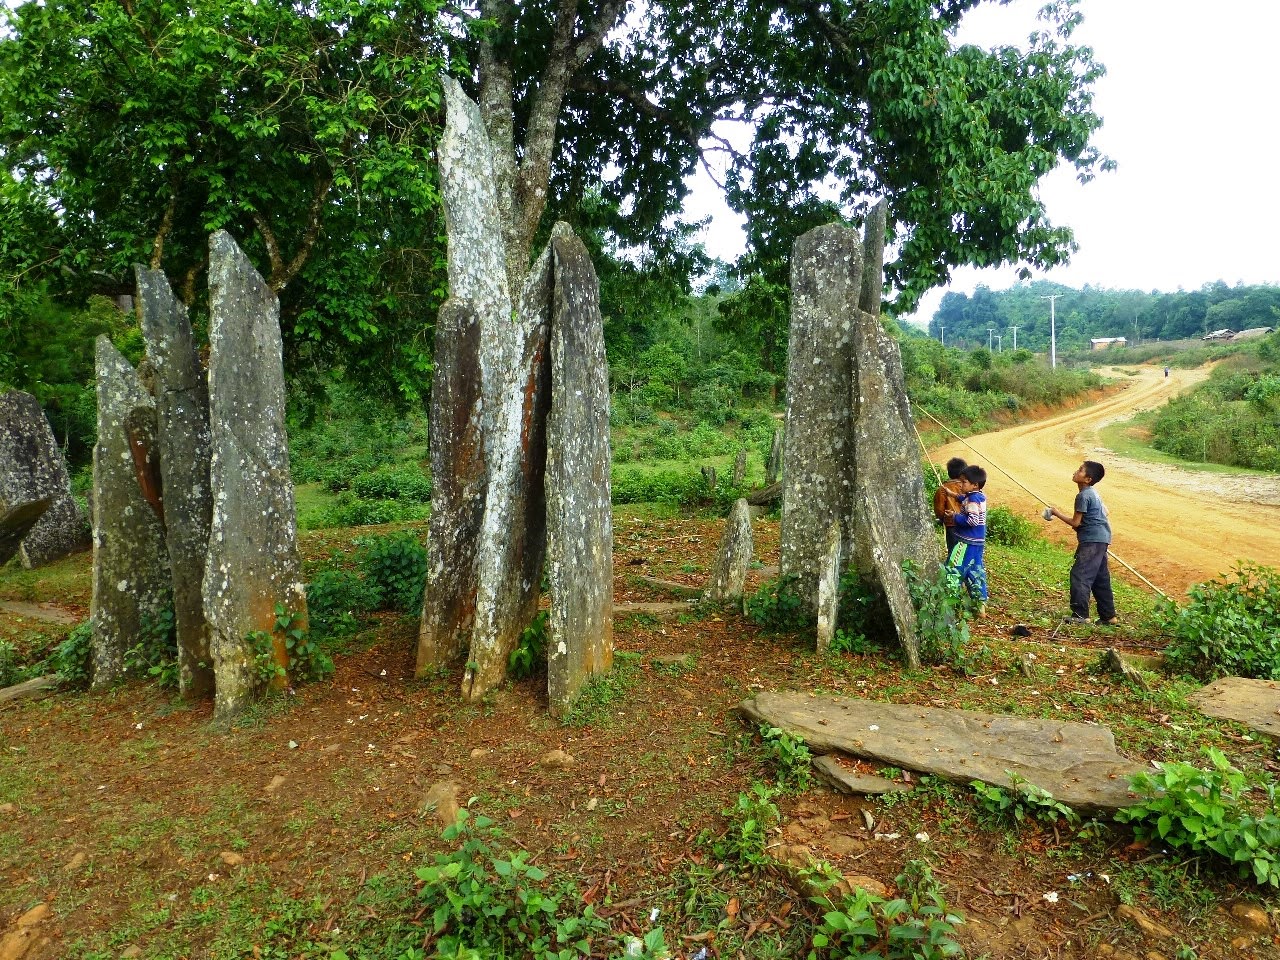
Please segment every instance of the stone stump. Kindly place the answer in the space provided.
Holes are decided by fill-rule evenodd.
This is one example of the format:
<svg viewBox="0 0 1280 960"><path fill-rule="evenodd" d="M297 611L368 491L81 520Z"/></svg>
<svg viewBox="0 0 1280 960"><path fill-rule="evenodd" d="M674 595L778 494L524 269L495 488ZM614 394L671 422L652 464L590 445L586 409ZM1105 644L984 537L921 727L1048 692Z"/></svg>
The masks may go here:
<svg viewBox="0 0 1280 960"><path fill-rule="evenodd" d="M27 501L5 508L0 513L0 567L17 554L21 543L31 529L52 504L53 497L45 497L35 500Z"/></svg>
<svg viewBox="0 0 1280 960"><path fill-rule="evenodd" d="M741 600L745 591L746 578L754 553L753 531L751 526L750 507L746 499L739 497L731 510L719 543L715 563L702 597L703 601L718 603Z"/></svg>
<svg viewBox="0 0 1280 960"><path fill-rule="evenodd" d="M47 419L34 396L21 391L10 391L0 395L0 515L4 515L48 498L52 501L39 515L18 542L17 552L23 566L30 569L46 565L89 546L89 528L73 499L65 462ZM13 556L0 550L0 565Z"/></svg>
<svg viewBox="0 0 1280 960"><path fill-rule="evenodd" d="M783 457L783 430L779 428L774 431L766 466L765 486L769 486L777 482L781 473Z"/></svg>
<svg viewBox="0 0 1280 960"><path fill-rule="evenodd" d="M548 696L553 713L564 713L589 677L609 670L613 660L612 612L613 593L608 380L597 277L584 244L563 224L557 224L551 243L554 255L553 308L551 323L551 405L547 428L547 562L551 597L548 652Z"/></svg>
<svg viewBox="0 0 1280 960"><path fill-rule="evenodd" d="M212 697L214 685L208 626L203 603L203 581L212 515L208 389L185 306L175 297L163 272L136 266L135 271L142 330L151 363L155 371L157 435L167 548L172 572L174 613L178 651L179 689L185 696Z"/></svg>
<svg viewBox="0 0 1280 960"><path fill-rule="evenodd" d="M144 419L147 413L154 415L154 400L139 381L136 371L104 335L96 343L97 401L97 440L93 455L93 550L91 614L92 630L92 687L100 690L126 675L125 654L171 605L171 581L163 523L143 494L126 424ZM147 469L149 452L143 452L143 467Z"/></svg>
<svg viewBox="0 0 1280 960"><path fill-rule="evenodd" d="M853 478L853 456L850 433L850 308L860 300L862 276L862 246L855 233L835 224L813 229L795 241L791 267L792 301L788 359L787 402L784 432L780 572L807 608L813 611L826 534L833 523L840 523L844 557L852 555L849 524Z"/></svg>
<svg viewBox="0 0 1280 960"><path fill-rule="evenodd" d="M734 463L732 475L732 484L735 489L740 489L745 479L747 464L747 451L745 448L739 450Z"/></svg>
<svg viewBox="0 0 1280 960"><path fill-rule="evenodd" d="M225 718L240 712L268 684L264 668L272 662L288 671L288 657L283 637L276 630L277 606L294 618L295 626L307 627L306 599L297 548L295 506L284 420L285 398L278 300L228 234L219 230L210 239L210 360L208 378L210 416L212 513L208 555L203 582L204 609L209 628L215 683L215 714ZM269 649L256 649L251 634L271 636ZM274 683L283 685L287 678L278 675Z"/></svg>

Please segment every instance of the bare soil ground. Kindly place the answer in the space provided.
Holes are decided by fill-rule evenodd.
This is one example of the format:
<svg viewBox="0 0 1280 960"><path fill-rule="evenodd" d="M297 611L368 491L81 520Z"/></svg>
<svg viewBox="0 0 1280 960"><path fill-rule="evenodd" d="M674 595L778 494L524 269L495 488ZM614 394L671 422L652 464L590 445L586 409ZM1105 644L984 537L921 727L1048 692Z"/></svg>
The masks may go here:
<svg viewBox="0 0 1280 960"><path fill-rule="evenodd" d="M23 915L34 921L6 959L328 957L332 949L392 960L375 948L384 932L425 931L411 870L446 848L424 795L454 786L459 800L492 817L537 864L574 883L622 935L662 925L674 957L757 958L807 955L812 905L772 874L719 868L700 835L724 832L724 812L751 783L776 776L756 737L730 711L755 689L807 689L887 700L1106 723L1132 759L1193 759L1200 744L1215 745L1252 772L1276 771L1275 748L1186 709L1187 684L1165 679L1149 694L1096 670L1097 653L1108 644L1139 652L1160 644L1144 622L1111 631L1049 627L1061 607L1066 560L1000 550L991 557L992 616L976 625L974 643L989 652L972 676L938 668L906 674L888 652L818 658L808 637L768 634L732 609L669 617L630 613L616 621L617 665L613 689L596 691L576 726L551 720L537 680L511 684L478 704L460 703L458 673L412 681L415 620L384 615L336 656L337 674L264 707L233 730L214 728L207 704L186 705L149 685L131 684L101 696L70 692L0 709L0 956ZM952 908L963 912L971 957L1173 959L1186 946L1203 960L1280 956L1271 919L1278 901L1210 866L1135 844L1123 829L1084 839L1073 830L1032 824L1017 830L987 821L966 788L916 782L916 793L893 803L814 790L785 798L775 844L804 844L842 870L890 885L909 860L930 861ZM1105 482L1122 555L1171 591L1231 564L1230 547L1204 537L1203 555L1168 561L1184 527L1238 534L1243 555L1277 558L1257 546L1258 522L1237 529L1185 491L1160 524L1150 487L1117 469ZM636 574L698 585L710 566L723 521L622 507L615 515L615 590L621 602L669 599L635 583ZM1025 482L1069 505L1069 479L1096 411L1076 411L1035 428L1020 428L972 441ZM65 628L35 616L49 605L86 615L89 557L81 555L35 578L9 570L0 575L0 637L52 644ZM302 545L312 561L343 549L363 530L308 534ZM756 521L757 553L763 565L777 561L777 521ZM1169 388L1142 380L1103 412ZM1228 911L1260 904L1263 928L1251 930ZM998 473L990 486L995 503L1016 501ZM543 764L552 749L573 756L567 769ZM619 956L617 941L598 941L592 956ZM1009 635L1016 618L1033 626L1026 640Z"/></svg>
<svg viewBox="0 0 1280 960"><path fill-rule="evenodd" d="M1036 518L1046 502L1070 514L1076 489L1069 479L1083 459L1100 460L1108 472L1098 489L1109 511L1114 535L1113 553L1163 590L1177 596L1189 586L1229 571L1240 559L1280 567L1280 476L1212 473L1118 457L1099 444L1099 428L1151 408L1204 379L1204 370L1172 370L1167 380L1158 367L1137 367L1138 376L1118 376L1125 388L1100 403L1064 412L1057 416L948 444L933 455L939 463L955 454L988 467L990 477L986 490L990 502ZM1048 538L1065 545L1074 544L1073 531L1056 521L1045 525Z"/></svg>

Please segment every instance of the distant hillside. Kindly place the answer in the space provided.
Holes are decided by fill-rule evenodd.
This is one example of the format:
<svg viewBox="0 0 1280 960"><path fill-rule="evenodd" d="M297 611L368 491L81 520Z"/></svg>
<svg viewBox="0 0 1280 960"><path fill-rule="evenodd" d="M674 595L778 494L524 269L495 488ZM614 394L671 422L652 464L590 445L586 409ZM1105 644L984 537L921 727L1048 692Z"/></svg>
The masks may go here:
<svg viewBox="0 0 1280 960"><path fill-rule="evenodd" d="M1132 342L1193 338L1218 329L1240 330L1256 327L1280 325L1280 286L1228 286L1220 281L1195 291L1168 293L1086 288L1078 290L1052 283L1039 281L997 292L980 285L972 296L948 292L927 327L931 337L944 338L947 345L961 347L987 346L989 337L1001 336L1004 350L1013 348L1016 328L1016 345L1037 351L1048 350L1050 332L1050 304L1046 298L1056 294L1056 329L1058 350L1082 349L1094 337L1126 337Z"/></svg>

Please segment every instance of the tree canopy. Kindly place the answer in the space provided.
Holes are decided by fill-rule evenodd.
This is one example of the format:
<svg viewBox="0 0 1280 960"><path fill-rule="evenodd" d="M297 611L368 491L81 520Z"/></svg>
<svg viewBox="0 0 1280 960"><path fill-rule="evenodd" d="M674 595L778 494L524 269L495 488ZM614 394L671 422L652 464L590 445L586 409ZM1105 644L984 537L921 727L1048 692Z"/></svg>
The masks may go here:
<svg viewBox="0 0 1280 960"><path fill-rule="evenodd" d="M488 0L448 8L436 0L324 0L303 6L247 0L29 0L12 9L0 48L0 166L9 172L4 204L16 204L21 267L9 252L5 266L67 298L128 289L131 262L163 267L188 302L197 302L208 231L223 226L237 235L281 296L291 370L342 364L412 395L425 380L431 319L443 293L443 243L432 153L440 120L438 69L454 71L479 103L492 142L510 272L519 275L553 218L603 223L621 245L656 246L686 194L686 177L700 161L721 176L731 204L748 216L750 256L743 268L781 289L792 239L810 226L840 217L856 223L876 197L889 199L891 251L887 273L895 304L905 310L959 264L1054 265L1073 249L1070 231L1049 223L1035 189L1040 176L1067 162L1085 179L1108 165L1089 142L1101 121L1092 108L1092 86L1102 71L1089 49L1069 42L1079 18L1073 0L1049 2L1043 26L1024 46L987 51L953 42L962 15L987 0L785 0L765 10L741 0L654 0L650 3ZM765 330L756 349L767 354L786 338Z"/></svg>

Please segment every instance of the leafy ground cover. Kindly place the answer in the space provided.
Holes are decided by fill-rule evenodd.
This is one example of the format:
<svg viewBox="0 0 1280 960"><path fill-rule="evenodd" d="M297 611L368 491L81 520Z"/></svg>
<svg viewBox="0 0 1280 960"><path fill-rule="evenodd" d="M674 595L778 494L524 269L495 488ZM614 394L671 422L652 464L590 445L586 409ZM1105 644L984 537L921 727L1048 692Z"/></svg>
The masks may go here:
<svg viewBox="0 0 1280 960"><path fill-rule="evenodd" d="M1277 897L1199 848L1176 847L1123 825L1071 822L1053 815L1053 801L1004 801L962 786L912 777L913 792L881 800L837 796L794 775L799 748L744 727L731 709L755 690L781 688L1107 724L1131 759L1209 765L1201 750L1212 746L1241 773L1232 788L1246 803L1268 805L1263 785L1278 770L1274 746L1187 708L1194 681L1151 673L1147 692L1100 668L1105 646L1148 655L1168 642L1146 593L1118 585L1126 625L1116 630L1060 625L1069 556L1035 539L988 550L993 598L987 619L974 621L966 673L944 666L908 673L884 650L818 657L803 634L769 633L734 609L618 615L616 666L563 725L548 716L540 676L509 684L479 703L461 703L455 672L413 681L416 618L389 609L365 614L352 633L328 640L334 675L262 706L229 731L213 727L208 705L185 705L154 686L134 683L102 695L67 692L0 711L0 925L42 902L52 911L28 957L200 957L415 958L454 948L468 909L502 909L524 937L476 954L593 956L764 957L942 956L951 929L971 957L1228 956L1280 956L1269 933L1248 932L1228 911L1245 903L1274 911ZM712 559L722 521L666 508L627 506L616 509L615 590L619 601L667 599L637 577L701 584ZM0 634L21 661L51 649L68 629L28 615L43 602L87 615L89 558L81 555L37 574L6 569L0 576ZM814 873L781 869L779 856L803 844L821 864L884 884L885 897L814 902ZM393 528L312 531L302 537L308 572L361 563L355 540ZM756 521L757 551L764 565L777 562L777 520ZM441 836L453 793L470 815L467 831ZM458 895L441 900L440 871L451 875ZM1129 909L1168 932L1144 934ZM421 538L421 523L396 526Z"/></svg>

